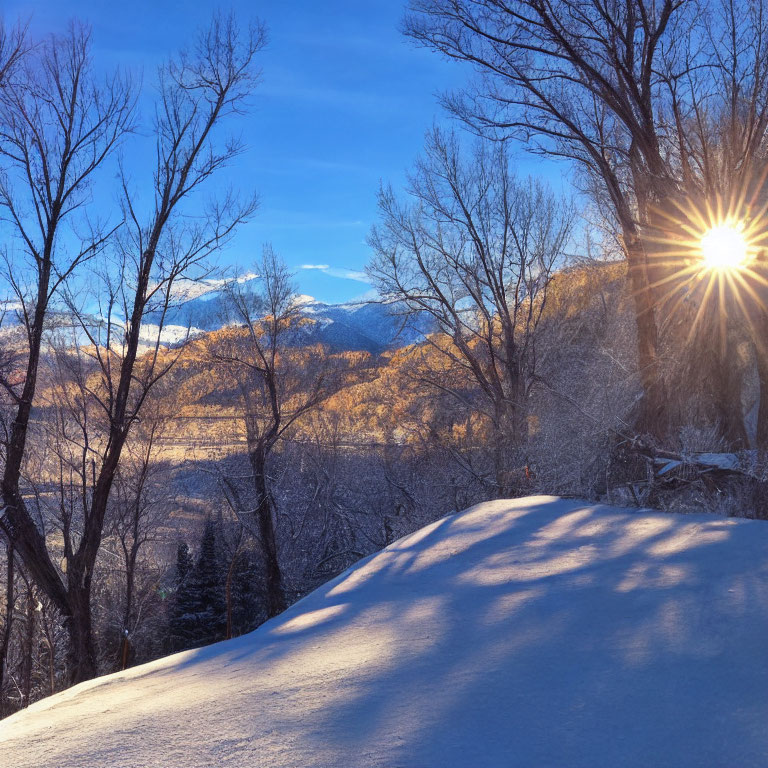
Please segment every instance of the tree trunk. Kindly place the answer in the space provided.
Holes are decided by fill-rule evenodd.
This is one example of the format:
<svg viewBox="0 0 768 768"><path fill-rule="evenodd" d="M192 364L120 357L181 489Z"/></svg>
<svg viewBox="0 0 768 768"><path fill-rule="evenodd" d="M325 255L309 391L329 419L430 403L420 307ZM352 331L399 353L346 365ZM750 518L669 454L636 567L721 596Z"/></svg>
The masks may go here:
<svg viewBox="0 0 768 768"><path fill-rule="evenodd" d="M286 607L282 581L282 576L278 558L272 506L269 496L265 495L259 505L258 512L260 538L264 555L266 573L267 595L267 608L269 617L275 616L282 612Z"/></svg>
<svg viewBox="0 0 768 768"><path fill-rule="evenodd" d="M768 326L768 313L762 311L757 322L757 332L756 337L758 341L756 345L757 367L759 382L759 403L756 436L757 447L759 452L764 455L768 452Z"/></svg>
<svg viewBox="0 0 768 768"><path fill-rule="evenodd" d="M121 638L120 652L119 667L121 671L125 670L129 665L131 646L128 630L124 628Z"/></svg>
<svg viewBox="0 0 768 768"><path fill-rule="evenodd" d="M257 500L257 517L259 536L264 561L267 591L267 611L270 618L282 612L286 607L277 549L273 507L266 480L266 452L262 446L257 446L250 454Z"/></svg>
<svg viewBox="0 0 768 768"><path fill-rule="evenodd" d="M9 651L15 603L14 581L15 576L13 544L9 542L6 549L7 555L7 561L5 605L5 615L2 639L0 643L0 718L5 714L5 708L4 687L8 653Z"/></svg>
<svg viewBox="0 0 768 768"><path fill-rule="evenodd" d="M714 395L722 437L730 450L742 450L749 447L749 442L741 404L741 379L738 362L733 359L733 346L728 346L727 342L723 342L719 351L713 354L712 369L715 382Z"/></svg>
<svg viewBox="0 0 768 768"><path fill-rule="evenodd" d="M31 686L34 644L36 629L36 605L33 587L29 584L27 591L26 624L23 645L21 682L21 689L22 699L21 704L22 708L28 707L31 702Z"/></svg>
<svg viewBox="0 0 768 768"><path fill-rule="evenodd" d="M11 426L10 435L5 447L5 463L1 484L4 528L8 531L16 551L24 563L26 571L31 575L38 587L48 594L60 611L66 616L68 609L65 590L58 573L48 554L45 540L26 508L20 486L20 482L28 435L28 430L36 388L43 333L47 307L50 272L50 246L47 242L43 269L39 279L37 291L37 301L32 322L29 328L29 350L23 387Z"/></svg>
<svg viewBox="0 0 768 768"><path fill-rule="evenodd" d="M119 668L124 671L129 664L130 658L131 644L129 635L133 609L133 602L136 565L138 550L136 543L137 541L137 535L134 530L133 544L126 561L126 591L123 615L123 623L119 656Z"/></svg>
<svg viewBox="0 0 768 768"><path fill-rule="evenodd" d="M70 572L69 591L71 614L66 621L69 638L67 660L69 683L73 685L95 677L97 673L96 652L91 623L90 596L91 579L89 574L84 573L81 575Z"/></svg>
<svg viewBox="0 0 768 768"><path fill-rule="evenodd" d="M658 360L658 339L653 297L648 278L645 252L634 227L624 230L625 236L624 240L628 264L630 288L634 305L637 334L637 348L639 375L643 391L643 395L636 418L635 426L638 431L663 440L669 430L669 415L667 409L666 394Z"/></svg>
<svg viewBox="0 0 768 768"><path fill-rule="evenodd" d="M51 696L55 693L56 685L56 677L55 673L56 667L55 644L55 633L52 624L43 613L45 635L48 648L49 692Z"/></svg>

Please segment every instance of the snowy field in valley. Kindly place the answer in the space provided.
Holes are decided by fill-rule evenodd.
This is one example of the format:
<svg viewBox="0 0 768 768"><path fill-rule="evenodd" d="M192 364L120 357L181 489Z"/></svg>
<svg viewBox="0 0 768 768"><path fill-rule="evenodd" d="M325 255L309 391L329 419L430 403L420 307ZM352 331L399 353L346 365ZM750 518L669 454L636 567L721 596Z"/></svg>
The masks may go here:
<svg viewBox="0 0 768 768"><path fill-rule="evenodd" d="M435 523L363 561L249 635L200 650L186 652L70 689L0 722L0 766L19 768L208 768L234 766L253 768L504 768L508 766L595 767L719 766L743 768L768 765L768 523L706 516L678 516L600 506L549 497L485 503Z"/></svg>

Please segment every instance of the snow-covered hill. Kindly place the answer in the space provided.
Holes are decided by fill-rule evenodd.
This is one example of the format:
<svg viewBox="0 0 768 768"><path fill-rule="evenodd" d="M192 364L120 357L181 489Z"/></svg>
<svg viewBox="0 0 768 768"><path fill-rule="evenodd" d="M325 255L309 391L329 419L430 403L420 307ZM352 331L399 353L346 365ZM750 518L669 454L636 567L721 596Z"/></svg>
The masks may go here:
<svg viewBox="0 0 768 768"><path fill-rule="evenodd" d="M0 765L18 768L209 768L220 766L275 768L458 768L647 766L766 766L768 750L768 523L698 516L676 516L599 506L548 497L486 503L439 521L368 558L249 635L89 682L43 701L0 723Z"/></svg>

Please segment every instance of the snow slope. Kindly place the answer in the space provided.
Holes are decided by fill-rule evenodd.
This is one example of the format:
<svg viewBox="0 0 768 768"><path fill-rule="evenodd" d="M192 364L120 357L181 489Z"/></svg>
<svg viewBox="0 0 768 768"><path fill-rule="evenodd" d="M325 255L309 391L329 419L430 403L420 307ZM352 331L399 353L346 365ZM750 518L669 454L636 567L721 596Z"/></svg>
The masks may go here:
<svg viewBox="0 0 768 768"><path fill-rule="evenodd" d="M250 635L92 681L38 703L0 723L0 765L18 768L211 767L454 768L647 766L766 766L768 751L768 523L701 516L676 516L607 507L547 497L485 503L441 520L366 559Z"/></svg>

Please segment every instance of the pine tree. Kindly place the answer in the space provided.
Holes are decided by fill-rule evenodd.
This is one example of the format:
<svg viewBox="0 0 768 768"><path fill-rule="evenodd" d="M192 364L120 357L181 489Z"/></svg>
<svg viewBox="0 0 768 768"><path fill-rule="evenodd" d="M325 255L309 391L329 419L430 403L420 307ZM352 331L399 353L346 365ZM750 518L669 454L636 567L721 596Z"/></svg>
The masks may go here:
<svg viewBox="0 0 768 768"><path fill-rule="evenodd" d="M180 545L177 555L177 589L170 619L171 644L174 650L182 650L212 643L224 638L226 627L226 611L222 569L217 549L215 524L209 519L206 523L201 540L197 558L193 567L185 544Z"/></svg>
<svg viewBox="0 0 768 768"><path fill-rule="evenodd" d="M177 554L175 587L178 589L182 583L183 584L192 568L192 559L189 553L189 548L187 544L183 542L178 545Z"/></svg>
<svg viewBox="0 0 768 768"><path fill-rule="evenodd" d="M189 575L193 566L189 548L185 542L181 542L178 546L177 550L176 571L173 582L173 596L169 604L169 616L168 620L170 649L175 652L190 647L188 635L188 622L187 617L191 615L192 609L190 592L188 586Z"/></svg>
<svg viewBox="0 0 768 768"><path fill-rule="evenodd" d="M194 597L193 605L195 610L197 637L199 644L207 644L223 639L226 631L226 609L224 591L224 575L217 549L215 524L209 519L206 523L197 560L190 581Z"/></svg>
<svg viewBox="0 0 768 768"><path fill-rule="evenodd" d="M253 630L268 617L266 611L265 579L258 554L252 549L246 549L239 556L233 577L232 592L233 614L232 618L233 628L233 636L238 636Z"/></svg>

